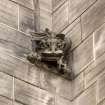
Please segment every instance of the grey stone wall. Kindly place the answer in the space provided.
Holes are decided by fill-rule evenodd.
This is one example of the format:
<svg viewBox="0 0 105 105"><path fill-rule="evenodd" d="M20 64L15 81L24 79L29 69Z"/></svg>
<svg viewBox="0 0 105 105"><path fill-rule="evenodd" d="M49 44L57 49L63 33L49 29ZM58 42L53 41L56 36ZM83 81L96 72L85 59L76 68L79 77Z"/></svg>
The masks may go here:
<svg viewBox="0 0 105 105"><path fill-rule="evenodd" d="M47 27L51 29L52 29L52 2L51 0L45 1L47 0L41 0L37 1L33 0L0 0L0 105L60 105L64 103L68 105L69 105L71 97L71 82L51 73L48 72L41 67L36 67L28 62L26 59L26 55L31 51L31 39L30 32L37 31L41 31L45 28Z"/></svg>
<svg viewBox="0 0 105 105"><path fill-rule="evenodd" d="M105 105L105 57L105 33L104 35L105 29L105 23L104 25L105 19L105 0L53 0L53 25L52 29L56 32L61 32L65 34L72 39L72 50L73 58L72 69L74 72L76 77L75 78L71 83L71 92L72 96L71 97L72 103L68 105Z"/></svg>
<svg viewBox="0 0 105 105"><path fill-rule="evenodd" d="M105 28L105 23L104 25L105 17L105 0L0 0L0 105L105 105L105 46L105 34L104 36ZM73 81L69 81L56 75L46 71L46 70L41 67L37 67L31 64L26 60L26 56L31 50L31 41L30 32L37 31L41 31L45 29L47 27L56 32L61 32L67 35L67 37L70 37L72 41L72 49L71 47L73 57L72 69L75 74L75 78Z"/></svg>

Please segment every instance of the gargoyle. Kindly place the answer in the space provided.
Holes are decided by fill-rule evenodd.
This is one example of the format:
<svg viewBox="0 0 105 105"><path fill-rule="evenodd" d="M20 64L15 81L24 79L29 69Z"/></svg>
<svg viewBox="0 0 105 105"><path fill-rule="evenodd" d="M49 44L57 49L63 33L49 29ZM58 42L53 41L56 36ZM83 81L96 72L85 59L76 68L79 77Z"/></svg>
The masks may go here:
<svg viewBox="0 0 105 105"><path fill-rule="evenodd" d="M37 61L39 61L47 65L51 68L51 67L55 67L56 68L58 73L62 75L64 75L71 72L68 67L68 63L67 62L68 56L71 46L71 41L68 37L67 39L64 34L56 34L52 32L48 29L46 28L44 32L42 33L40 33L36 32L32 33L32 50L33 52L27 56L27 58L30 62L34 64Z"/></svg>

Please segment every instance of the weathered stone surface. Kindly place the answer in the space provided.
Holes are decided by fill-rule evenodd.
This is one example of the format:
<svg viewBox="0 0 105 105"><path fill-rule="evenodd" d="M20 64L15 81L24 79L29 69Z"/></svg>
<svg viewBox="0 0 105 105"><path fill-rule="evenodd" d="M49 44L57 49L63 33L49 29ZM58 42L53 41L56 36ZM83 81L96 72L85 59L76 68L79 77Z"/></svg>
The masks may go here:
<svg viewBox="0 0 105 105"><path fill-rule="evenodd" d="M66 2L62 5L64 6L61 6L58 10L53 13L53 31L58 33L58 32L62 31L63 28L68 25L69 21L68 16L68 2Z"/></svg>
<svg viewBox="0 0 105 105"><path fill-rule="evenodd" d="M6 52L1 49L0 50L1 54L0 52L0 71L5 72L11 75L12 75L25 79L27 77L28 69L28 63L24 63L26 62L20 60L20 59L17 58L7 54Z"/></svg>
<svg viewBox="0 0 105 105"><path fill-rule="evenodd" d="M104 100L97 105L105 105L105 100Z"/></svg>
<svg viewBox="0 0 105 105"><path fill-rule="evenodd" d="M18 26L18 6L14 3L8 0L0 0L0 22L6 24L15 28L19 27Z"/></svg>
<svg viewBox="0 0 105 105"><path fill-rule="evenodd" d="M94 81L95 80L96 80L98 75L103 71L105 70L105 53L104 55L95 60L94 62L85 69L85 82L86 86L84 87L87 87L93 83Z"/></svg>
<svg viewBox="0 0 105 105"><path fill-rule="evenodd" d="M92 36L90 37L86 40L77 48L73 51L73 70L75 74L77 74L81 72L84 68L85 67L93 60L93 37Z"/></svg>
<svg viewBox="0 0 105 105"><path fill-rule="evenodd" d="M34 12L32 10L25 8L21 6L19 6L19 29L24 32L28 34L31 34L32 31L33 33L35 28L34 17Z"/></svg>
<svg viewBox="0 0 105 105"><path fill-rule="evenodd" d="M46 10L42 9L40 9L40 30L43 31L46 29L44 28L50 28L48 29L52 30L52 16L50 12Z"/></svg>
<svg viewBox="0 0 105 105"><path fill-rule="evenodd" d="M51 91L49 92L55 93L56 92L57 82L56 84L57 76L52 73L48 72L44 70L41 70L41 76L40 74L41 82L40 80L41 84L41 87L47 90L47 91Z"/></svg>
<svg viewBox="0 0 105 105"><path fill-rule="evenodd" d="M0 39L5 40L9 42L11 42L26 48L31 49L31 38L28 36L18 31L14 30L11 28L3 24L0 24Z"/></svg>
<svg viewBox="0 0 105 105"><path fill-rule="evenodd" d="M52 4L53 10L54 11L63 4L66 0L52 0Z"/></svg>
<svg viewBox="0 0 105 105"><path fill-rule="evenodd" d="M12 77L5 74L1 72L0 73L0 85L1 83L0 88L0 95L5 96L12 99L13 97L13 78ZM0 99L1 101L1 97Z"/></svg>
<svg viewBox="0 0 105 105"><path fill-rule="evenodd" d="M23 105L23 104L15 102L14 103L13 105Z"/></svg>
<svg viewBox="0 0 105 105"><path fill-rule="evenodd" d="M105 74L101 76L98 81L98 102L101 102L104 98L105 100Z"/></svg>
<svg viewBox="0 0 105 105"><path fill-rule="evenodd" d="M105 33L104 35L105 31L105 24L103 25L99 28L99 29L94 32L94 41L95 39L94 43L95 41L94 45L95 43L95 49L94 47L95 51L95 56L96 58L101 55L105 52Z"/></svg>
<svg viewBox="0 0 105 105"><path fill-rule="evenodd" d="M39 0L40 8L40 30L45 30L45 28L50 28L48 29L52 30L52 0Z"/></svg>
<svg viewBox="0 0 105 105"><path fill-rule="evenodd" d="M29 65L28 73L27 76L26 81L27 81L37 86L40 86L40 69L34 65Z"/></svg>
<svg viewBox="0 0 105 105"><path fill-rule="evenodd" d="M85 91L83 94L80 94L82 95L78 97L77 100L78 105L96 105L96 84L93 85L86 90Z"/></svg>
<svg viewBox="0 0 105 105"><path fill-rule="evenodd" d="M39 0L39 5L41 10L46 10L46 12L50 12L51 14L52 10L52 0Z"/></svg>
<svg viewBox="0 0 105 105"><path fill-rule="evenodd" d="M70 25L61 33L64 33L68 38L69 36L72 42L71 49L72 49L79 45L81 41L81 29L80 18L78 19L74 22L72 22L74 23Z"/></svg>
<svg viewBox="0 0 105 105"><path fill-rule="evenodd" d="M26 83L19 80L15 79L15 98L16 100L21 102L25 104L33 105L54 105L53 102L54 102L54 98L53 95L44 90L41 89Z"/></svg>
<svg viewBox="0 0 105 105"><path fill-rule="evenodd" d="M13 105L11 100L8 99L4 97L0 96L0 105Z"/></svg>
<svg viewBox="0 0 105 105"><path fill-rule="evenodd" d="M0 39L0 48L1 50L6 52L7 54L18 57L19 59L23 59L26 60L26 55L30 53L30 50L19 46L11 42L9 42L5 40Z"/></svg>
<svg viewBox="0 0 105 105"><path fill-rule="evenodd" d="M84 88L84 77L82 72L81 74L72 81L72 97L73 99L79 95L79 94L83 92Z"/></svg>
<svg viewBox="0 0 105 105"><path fill-rule="evenodd" d="M39 71L37 67L34 66L36 65L32 65L25 61L26 60L19 59L10 52L6 51L4 48L0 47L0 53L1 51L0 56L0 71L5 72L11 75L15 76L19 78L35 85L39 86L40 82L40 69Z"/></svg>
<svg viewBox="0 0 105 105"><path fill-rule="evenodd" d="M34 8L33 0L10 0L13 1L22 5L31 9L35 9Z"/></svg>
<svg viewBox="0 0 105 105"><path fill-rule="evenodd" d="M83 40L85 38L97 28L102 24L105 22L105 0L100 0L98 1L87 11L83 14L81 20L82 24Z"/></svg>
<svg viewBox="0 0 105 105"><path fill-rule="evenodd" d="M69 0L69 21L70 23L82 14L89 6L93 4L96 0Z"/></svg>
<svg viewBox="0 0 105 105"><path fill-rule="evenodd" d="M56 91L58 95L70 100L71 100L72 96L71 92L72 94L71 89L71 82L68 80L61 78L59 78L55 80L56 84Z"/></svg>
<svg viewBox="0 0 105 105"><path fill-rule="evenodd" d="M50 91L52 93L57 93L58 95L68 99L71 99L71 95L72 97L71 92L71 82L70 81L60 77L60 76L52 74L52 73L44 71L42 71L41 74L41 87L47 90L48 91Z"/></svg>
<svg viewBox="0 0 105 105"><path fill-rule="evenodd" d="M55 100L55 105L72 105L72 102L61 97L57 96Z"/></svg>

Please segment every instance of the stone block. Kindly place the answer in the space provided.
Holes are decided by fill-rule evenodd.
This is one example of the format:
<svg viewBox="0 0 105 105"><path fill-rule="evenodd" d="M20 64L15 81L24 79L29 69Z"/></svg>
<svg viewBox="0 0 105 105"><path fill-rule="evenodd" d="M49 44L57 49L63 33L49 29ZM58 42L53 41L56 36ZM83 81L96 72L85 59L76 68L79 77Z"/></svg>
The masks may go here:
<svg viewBox="0 0 105 105"><path fill-rule="evenodd" d="M15 28L18 28L18 5L8 0L0 0L0 22L8 25Z"/></svg>
<svg viewBox="0 0 105 105"><path fill-rule="evenodd" d="M2 51L0 50L1 51L0 56L0 71L5 72L11 75L19 77L25 79L27 77L28 69L28 63L25 62L17 58L7 54L7 53L4 52L6 51Z"/></svg>
<svg viewBox="0 0 105 105"><path fill-rule="evenodd" d="M34 9L34 5L33 0L11 0L19 4L31 9Z"/></svg>
<svg viewBox="0 0 105 105"><path fill-rule="evenodd" d="M97 59L90 65L85 69L85 87L87 87L91 85L97 78L97 76L101 74L105 69L105 54L103 55Z"/></svg>
<svg viewBox="0 0 105 105"><path fill-rule="evenodd" d="M105 44L105 34L104 36L105 30L105 24L103 25L98 29L94 32L94 46L95 54L95 58L99 57L101 55L105 52L105 46L104 48Z"/></svg>
<svg viewBox="0 0 105 105"><path fill-rule="evenodd" d="M71 84L72 84L72 91L71 89L72 93L72 97L73 99L78 96L80 95L80 92L81 94L84 90L84 77L82 72L81 74L74 79Z"/></svg>
<svg viewBox="0 0 105 105"><path fill-rule="evenodd" d="M92 36L90 37L86 40L78 47L73 51L73 70L75 74L76 75L82 71L83 71L84 68L88 65L89 65L89 64L93 59L93 37Z"/></svg>
<svg viewBox="0 0 105 105"><path fill-rule="evenodd" d="M52 5L53 11L55 11L67 0L52 0Z"/></svg>
<svg viewBox="0 0 105 105"><path fill-rule="evenodd" d="M68 99L71 99L72 94L71 93L71 82L70 81L63 78L58 75L53 75L55 74L46 71L42 71L41 76L41 87L54 94L55 93L59 94L58 95Z"/></svg>
<svg viewBox="0 0 105 105"><path fill-rule="evenodd" d="M98 102L100 102L105 99L105 72L98 80Z"/></svg>
<svg viewBox="0 0 105 105"><path fill-rule="evenodd" d="M0 53L1 51L0 56L0 71L4 72L19 78L28 82L37 86L39 86L40 82L40 70L36 67L25 61L21 59L17 58L17 56L15 56L9 52L9 53L4 50L5 49L0 48Z"/></svg>
<svg viewBox="0 0 105 105"><path fill-rule="evenodd" d="M4 97L0 96L0 105L13 105L12 101Z"/></svg>
<svg viewBox="0 0 105 105"><path fill-rule="evenodd" d="M27 78L25 80L31 83L32 84L37 85L35 86L40 86L40 81L41 83L40 78L40 68L39 68L34 65L31 65L30 63L28 70Z"/></svg>
<svg viewBox="0 0 105 105"><path fill-rule="evenodd" d="M4 73L0 72L0 85L1 83L0 88L0 95L3 96L8 97L10 99L14 98L13 97L13 78L11 76L7 75ZM0 97L0 101L1 99L3 97ZM7 102L6 99L5 101ZM2 103L1 100L0 102ZM4 103L4 102L3 101L3 103ZM11 103L11 105L12 105L12 104Z"/></svg>
<svg viewBox="0 0 105 105"><path fill-rule="evenodd" d="M64 29L66 25L67 26L69 23L68 15L69 17L68 12L68 1L64 3L58 10L53 13L53 31L58 33Z"/></svg>
<svg viewBox="0 0 105 105"><path fill-rule="evenodd" d="M68 99L71 99L71 82L70 81L63 78L58 75L53 75L55 74L46 71L42 71L41 74L41 87L46 90L54 94L55 93L59 94L58 95Z"/></svg>
<svg viewBox="0 0 105 105"><path fill-rule="evenodd" d="M96 105L96 84L93 84L93 85L86 90L85 90L83 94L80 95L77 99L77 101L78 105Z"/></svg>
<svg viewBox="0 0 105 105"><path fill-rule="evenodd" d="M59 76L54 75L54 74L49 72L45 70L41 70L41 75L40 76L41 82L40 80L41 84L41 87L46 90L52 93L55 93L56 91L57 84L56 81L58 77Z"/></svg>
<svg viewBox="0 0 105 105"><path fill-rule="evenodd" d="M26 61L26 55L30 53L30 50L26 48L20 47L20 46L15 44L11 42L9 42L5 40L0 39L0 51L3 51L8 54L16 57L25 61Z"/></svg>
<svg viewBox="0 0 105 105"><path fill-rule="evenodd" d="M11 28L6 25L2 24L0 24L0 39L10 42L11 42L20 46L23 47L30 49L31 49L31 37L28 36L22 33Z"/></svg>
<svg viewBox="0 0 105 105"><path fill-rule="evenodd" d="M24 32L28 34L32 34L30 33L34 32L35 27L34 18L34 14L35 16L34 11L31 10L23 7L21 6L19 6L19 29Z"/></svg>
<svg viewBox="0 0 105 105"><path fill-rule="evenodd" d="M65 98L69 100L73 99L72 98L71 85L71 84L70 80L68 80L61 78L59 78L55 80L56 84L57 84L56 87L56 93L60 96Z"/></svg>
<svg viewBox="0 0 105 105"><path fill-rule="evenodd" d="M64 33L68 38L69 36L72 42L71 49L73 49L78 46L81 42L81 29L80 18L78 18L78 19L66 28L62 33Z"/></svg>
<svg viewBox="0 0 105 105"><path fill-rule="evenodd" d="M85 0L69 0L69 22L71 23L72 22L84 12L87 8L93 4L96 0L87 0L89 1Z"/></svg>
<svg viewBox="0 0 105 105"><path fill-rule="evenodd" d="M105 22L105 0L103 0L99 1L101 0L98 1L89 9L83 14L81 18L82 28L82 34L83 34L82 38L84 39L85 38L93 32L96 30L94 29L96 29Z"/></svg>
<svg viewBox="0 0 105 105"><path fill-rule="evenodd" d="M15 79L15 100L21 102L25 104L33 105L37 104L35 105L54 105L54 96L46 91L32 85L26 83L22 81Z"/></svg>

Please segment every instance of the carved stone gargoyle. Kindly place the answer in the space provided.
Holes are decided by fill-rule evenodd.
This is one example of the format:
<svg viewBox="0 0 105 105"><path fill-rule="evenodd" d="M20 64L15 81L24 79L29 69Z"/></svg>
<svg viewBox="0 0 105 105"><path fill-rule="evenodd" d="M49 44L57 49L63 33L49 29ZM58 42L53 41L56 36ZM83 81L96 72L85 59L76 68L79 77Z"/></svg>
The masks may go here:
<svg viewBox="0 0 105 105"><path fill-rule="evenodd" d="M56 68L56 73L57 73L64 76L64 77L68 77L70 79L74 77L71 77L71 71L69 67L68 66L67 60L68 58L68 51L70 51L71 45L71 40L67 38L66 39L64 34L56 34L52 32L48 31L50 30L46 28L44 32L42 33L40 33L36 32L32 33L32 50L33 52L28 55L27 58L30 62L34 64L37 60L39 63L39 61L45 64L50 68L52 67Z"/></svg>

